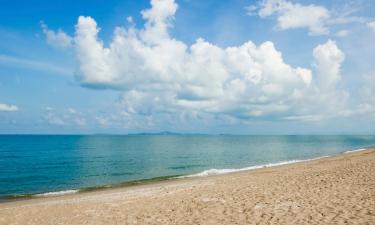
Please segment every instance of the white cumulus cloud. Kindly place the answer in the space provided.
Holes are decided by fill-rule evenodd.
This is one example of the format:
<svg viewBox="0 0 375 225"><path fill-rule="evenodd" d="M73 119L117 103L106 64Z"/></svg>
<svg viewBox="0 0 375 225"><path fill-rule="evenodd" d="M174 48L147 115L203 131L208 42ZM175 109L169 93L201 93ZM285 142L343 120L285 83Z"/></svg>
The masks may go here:
<svg viewBox="0 0 375 225"><path fill-rule="evenodd" d="M326 44L318 45L315 49L314 47L313 53L317 75L319 86L325 89L330 89L336 86L337 82L341 80L341 75L340 71L342 62L344 61L345 57L344 53L339 49L334 41L328 40Z"/></svg>
<svg viewBox="0 0 375 225"><path fill-rule="evenodd" d="M231 123L256 118L292 120L307 120L312 121L322 119L329 113L342 108L334 100L338 98L344 100L347 95L336 90L336 86L341 79L340 68L345 57L334 41L330 40L314 49L313 54L314 60L312 69L290 65L284 61L282 54L269 40L256 46L251 40L237 46L222 48L199 37L191 46L170 36L169 30L173 25L174 16L178 7L174 0L151 0L151 8L141 12L146 22L143 28L137 29L133 26L127 27L116 27L111 41L107 46L98 36L100 29L93 18L86 16L79 16L73 43L78 63L76 79L85 87L99 89L113 89L121 92L119 103L122 111L121 115L129 121L137 121L138 125L150 126L155 123L154 119L161 118L165 121L186 120L192 119L229 121ZM326 29L317 21L303 22L309 26L312 32L322 32ZM120 121L116 116L108 118L97 117L98 124L106 125ZM326 11L311 5L307 10L318 10L317 16L324 15ZM332 100L329 107L325 106L327 97ZM289 26L300 26L292 21ZM271 13L265 10L264 15Z"/></svg>
<svg viewBox="0 0 375 225"><path fill-rule="evenodd" d="M41 25L43 33L45 34L47 43L52 46L56 48L63 49L71 47L72 43L72 37L71 37L63 31L60 29L56 31L52 30L50 30L46 24L42 22L41 21Z"/></svg>
<svg viewBox="0 0 375 225"><path fill-rule="evenodd" d="M309 87L312 79L312 71L306 68L294 67L285 63L281 53L277 50L272 42L265 42L258 46L249 41L239 46L224 48L219 47L200 38L193 45L189 46L183 42L170 37L169 32L177 6L175 2L170 0L151 1L152 8L141 12L146 22L143 29L117 27L112 41L107 48L98 37L99 29L94 18L79 16L74 40L79 66L77 78L85 86L95 88L106 88L123 90L122 101L126 109L132 113L150 114L156 111L168 111L173 112L181 110L200 111L211 113L236 112L241 116L245 117L262 115L269 112L286 110L288 107L279 102L283 99L293 99L295 94Z"/></svg>

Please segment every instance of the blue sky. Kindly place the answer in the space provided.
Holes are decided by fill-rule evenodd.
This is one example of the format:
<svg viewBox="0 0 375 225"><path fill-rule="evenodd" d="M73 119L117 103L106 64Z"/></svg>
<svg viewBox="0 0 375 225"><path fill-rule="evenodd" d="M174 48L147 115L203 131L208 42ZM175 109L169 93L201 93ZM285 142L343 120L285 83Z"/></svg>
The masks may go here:
<svg viewBox="0 0 375 225"><path fill-rule="evenodd" d="M169 131L181 132L261 134L329 134L374 133L375 129L375 2L368 0L339 1L277 0L234 0L230 1L170 0L136 1L112 0L104 1L3 1L0 13L0 133L123 133Z"/></svg>

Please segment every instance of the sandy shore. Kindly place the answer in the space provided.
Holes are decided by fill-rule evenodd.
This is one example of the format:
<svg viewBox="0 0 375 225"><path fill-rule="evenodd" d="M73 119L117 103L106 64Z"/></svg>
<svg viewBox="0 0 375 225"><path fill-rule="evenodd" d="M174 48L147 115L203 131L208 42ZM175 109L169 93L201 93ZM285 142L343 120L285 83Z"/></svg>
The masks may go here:
<svg viewBox="0 0 375 225"><path fill-rule="evenodd" d="M210 177L182 179L151 184L55 197L35 199L4 203L0 203L0 224L156 224L346 224L375 224L375 149L365 151L346 154L313 161L243 172Z"/></svg>

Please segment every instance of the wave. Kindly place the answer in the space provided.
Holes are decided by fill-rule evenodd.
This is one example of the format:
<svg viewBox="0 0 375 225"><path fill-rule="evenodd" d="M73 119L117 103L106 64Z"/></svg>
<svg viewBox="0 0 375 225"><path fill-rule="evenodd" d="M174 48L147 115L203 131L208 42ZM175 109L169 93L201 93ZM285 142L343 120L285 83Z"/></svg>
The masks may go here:
<svg viewBox="0 0 375 225"><path fill-rule="evenodd" d="M150 178L135 180L127 181L119 183L102 185L96 186L85 187L77 189L65 190L62 191L48 192L36 194L20 194L14 195L0 196L0 202L5 201L20 199L36 198L41 197L53 197L58 196L69 195L79 193L89 192L91 191L108 189L113 188L123 187L150 183L162 181L174 179L179 177L182 175L172 175L168 176L162 176Z"/></svg>
<svg viewBox="0 0 375 225"><path fill-rule="evenodd" d="M365 148L359 148L361 149L350 150L343 153L345 154L350 153L364 151L368 149Z"/></svg>
<svg viewBox="0 0 375 225"><path fill-rule="evenodd" d="M302 162L304 162L316 160L332 156L330 155L327 156L317 157L316 158L295 160L283 161L274 163L264 164L247 167L236 169L215 169L215 168L203 171L195 174L187 175L179 177L180 178L198 177L202 177L216 175L231 173L245 171L253 170L257 169L266 168L284 165ZM351 150L343 152L344 154L349 153L363 151L368 150L365 148L361 148L359 149Z"/></svg>
<svg viewBox="0 0 375 225"><path fill-rule="evenodd" d="M198 177L202 177L216 175L231 173L245 171L253 170L257 169L266 168L284 165L302 162L305 162L325 158L330 156L322 156L324 157L320 157L309 159L297 160L283 161L275 163L264 164L247 167L236 169L215 169L215 168L203 171L199 173L189 175L181 176L180 178Z"/></svg>
<svg viewBox="0 0 375 225"><path fill-rule="evenodd" d="M33 195L36 197L48 197L59 196L63 195L74 194L79 192L79 190L66 190L62 191L50 192L38 194Z"/></svg>

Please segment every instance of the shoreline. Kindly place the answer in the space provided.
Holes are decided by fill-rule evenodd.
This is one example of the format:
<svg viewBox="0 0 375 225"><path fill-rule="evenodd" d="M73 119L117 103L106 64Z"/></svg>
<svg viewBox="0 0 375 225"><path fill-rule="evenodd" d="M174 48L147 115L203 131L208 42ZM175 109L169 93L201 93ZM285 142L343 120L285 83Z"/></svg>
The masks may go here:
<svg viewBox="0 0 375 225"><path fill-rule="evenodd" d="M35 199L57 197L61 196L81 194L91 192L115 189L121 188L134 187L162 182L185 179L197 178L201 178L213 176L217 176L235 173L239 173L244 172L264 169L289 165L319 160L321 159L334 157L342 155L347 154L366 151L370 150L375 149L375 147L367 147L344 151L343 152L331 155L326 155L312 158L304 159L297 159L257 165L234 169L230 168L218 169L213 168L196 173L190 174L175 175L154 177L145 179L134 180L111 184L73 189L46 192L29 194L10 195L8 196L0 197L0 204L8 202L21 201L25 201Z"/></svg>
<svg viewBox="0 0 375 225"><path fill-rule="evenodd" d="M345 222L353 224L368 224L375 219L375 179L373 175L375 171L375 149L371 148L366 150L347 153L310 161L252 170L212 176L175 179L125 187L112 188L61 196L44 197L0 203L0 224L135 224L195 224L199 223L208 224L250 224L254 223L267 224L271 223L288 224L341 224Z"/></svg>

